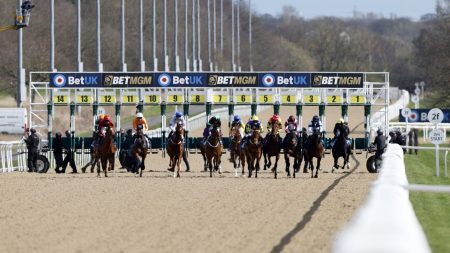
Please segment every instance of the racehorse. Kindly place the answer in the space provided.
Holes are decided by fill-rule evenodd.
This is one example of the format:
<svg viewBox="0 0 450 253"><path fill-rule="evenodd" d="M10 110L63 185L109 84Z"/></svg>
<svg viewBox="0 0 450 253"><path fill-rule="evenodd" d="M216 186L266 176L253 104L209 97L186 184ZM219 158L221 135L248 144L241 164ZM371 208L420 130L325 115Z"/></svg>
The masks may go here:
<svg viewBox="0 0 450 253"><path fill-rule="evenodd" d="M255 170L255 178L257 178L257 174L260 168L260 161L262 154L262 139L259 130L253 130L252 134L248 139L245 145L245 151L246 157L249 173L249 179L252 175L252 171Z"/></svg>
<svg viewBox="0 0 450 253"><path fill-rule="evenodd" d="M237 178L238 174L237 169L241 164L242 166L242 174L244 174L245 156L246 155L242 155L243 153L241 149L241 145L242 137L240 127L236 126L231 129L231 133L230 138L231 139L230 144L230 154L231 160L233 163L235 171L235 175Z"/></svg>
<svg viewBox="0 0 450 253"><path fill-rule="evenodd" d="M277 176L277 167L280 156L281 147L281 143L279 142L278 135L278 125L276 124L272 124L271 132L267 134L265 142L263 149L264 161L264 167L268 169L270 168L271 164L271 157L275 155L275 162L272 171L274 171L274 177L276 180Z"/></svg>
<svg viewBox="0 0 450 253"><path fill-rule="evenodd" d="M217 127L213 127L210 136L206 140L203 145L204 145L204 152L206 156L207 160L207 165L209 169L210 173L210 177L212 177L212 170L214 166L214 170L219 172L219 174L222 174L220 167L223 148L220 141L220 133L218 128Z"/></svg>
<svg viewBox="0 0 450 253"><path fill-rule="evenodd" d="M317 178L318 176L318 172L320 168L320 163L322 158L324 154L324 147L319 136L319 133L315 132L313 134L309 136L306 149L306 161L308 162L311 169L311 173L312 177ZM314 165L312 161L313 157L317 158L317 161L316 172L314 175Z"/></svg>
<svg viewBox="0 0 450 253"><path fill-rule="evenodd" d="M351 151L351 145L348 144L347 139L348 134L348 130L341 126L341 127L338 128L338 133L334 144L332 148L332 153L334 160L334 164L332 170L333 173L335 169L339 169L338 162L339 157L343 157L344 161L342 168L346 168L348 169L350 168L349 163L349 158Z"/></svg>
<svg viewBox="0 0 450 253"><path fill-rule="evenodd" d="M172 135L168 140L167 146L166 149L168 154L170 158L170 167L171 167L170 171L173 171L174 175L172 176L176 177L180 177L180 167L184 149L183 138L184 134L184 130L181 124L177 123L175 130L175 131ZM176 172L175 170L175 166L177 166Z"/></svg>
<svg viewBox="0 0 450 253"><path fill-rule="evenodd" d="M114 130L111 128L106 128L106 131L105 136L102 142L95 147L94 148L94 149L96 160L98 177L100 177L100 161L103 170L105 174L105 177L107 177L107 171L115 170L114 169L115 157L115 153L117 149L114 143L113 144L114 136ZM101 130L104 131L104 129Z"/></svg>
<svg viewBox="0 0 450 253"><path fill-rule="evenodd" d="M132 154L134 157L139 156L141 157L140 171L138 169L134 172L138 174L142 177L142 173L145 168L145 159L147 155L148 149L148 143L141 127L138 126L138 131L137 129L135 140L131 150Z"/></svg>
<svg viewBox="0 0 450 253"><path fill-rule="evenodd" d="M295 178L297 172L300 166L299 159L300 161L300 144L299 139L295 131L290 131L286 136L283 143L284 157L285 158L286 170L287 176L290 177L291 176L290 171L290 157L294 157L293 172L293 177Z"/></svg>

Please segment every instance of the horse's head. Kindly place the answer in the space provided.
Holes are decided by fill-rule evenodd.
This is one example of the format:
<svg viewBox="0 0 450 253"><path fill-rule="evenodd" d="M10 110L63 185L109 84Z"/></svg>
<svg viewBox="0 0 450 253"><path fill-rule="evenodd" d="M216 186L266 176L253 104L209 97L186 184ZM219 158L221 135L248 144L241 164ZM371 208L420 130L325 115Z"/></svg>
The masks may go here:
<svg viewBox="0 0 450 253"><path fill-rule="evenodd" d="M261 135L260 130L253 130L252 134L250 138L253 144L259 144L260 138L261 140Z"/></svg>
<svg viewBox="0 0 450 253"><path fill-rule="evenodd" d="M271 135L276 135L278 132L279 128L278 124L275 123L271 123Z"/></svg>
<svg viewBox="0 0 450 253"><path fill-rule="evenodd" d="M184 134L184 129L182 124L178 123L177 124L175 129L175 133L178 135L183 136Z"/></svg>
<svg viewBox="0 0 450 253"><path fill-rule="evenodd" d="M215 127L213 127L211 131L211 137L215 138L219 138L220 137L219 128Z"/></svg>

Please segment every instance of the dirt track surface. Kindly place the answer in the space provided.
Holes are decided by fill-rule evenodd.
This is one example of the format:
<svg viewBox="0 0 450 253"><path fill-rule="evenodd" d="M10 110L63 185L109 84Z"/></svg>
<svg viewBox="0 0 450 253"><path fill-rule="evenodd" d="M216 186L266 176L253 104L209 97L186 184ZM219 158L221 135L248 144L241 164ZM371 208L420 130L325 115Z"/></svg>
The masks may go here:
<svg viewBox="0 0 450 253"><path fill-rule="evenodd" d="M297 178L287 178L284 169L284 162L281 158L278 168L280 179L274 180L271 172L261 171L258 178L234 177L234 171L227 159L229 154L224 155L222 178L216 173L213 178L209 178L209 173L200 172L202 164L200 155L189 155L193 172L183 173L179 179L175 179L165 169L169 160L160 154L152 155L146 162L147 169L141 179L124 172L111 173L109 178L97 178L94 173L57 175L52 171L46 174L10 173L0 174L0 225L1 231L0 252L295 252L329 252L334 235L347 223L355 211L366 198L370 184L377 176L366 172L364 155L354 155L351 160L351 169L331 173L331 155L325 156L318 179L312 179L310 174L297 174Z"/></svg>

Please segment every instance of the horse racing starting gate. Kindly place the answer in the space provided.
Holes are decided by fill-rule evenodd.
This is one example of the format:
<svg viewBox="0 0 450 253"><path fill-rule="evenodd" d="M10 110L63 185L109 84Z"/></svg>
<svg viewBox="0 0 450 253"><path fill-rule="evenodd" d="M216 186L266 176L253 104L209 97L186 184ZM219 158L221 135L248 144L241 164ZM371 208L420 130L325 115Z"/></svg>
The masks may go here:
<svg viewBox="0 0 450 253"><path fill-rule="evenodd" d="M348 121L348 106L360 106L364 108L365 122L365 138L356 138L353 145L357 149L367 148L371 118L375 111L384 115L383 120L377 125L387 132L389 119L389 73L383 72L329 72L323 73L283 72L149 72L30 72L29 99L29 126L35 128L42 133L47 130L50 150L52 146L53 117L55 106L70 106L70 129L72 133L71 146L76 149L81 141L86 148L91 140L76 138L75 117L75 106L90 106L94 109L91 122L93 130L100 106L115 106L116 130L120 129L121 106L135 106L139 112L149 106L159 106L161 115L161 130L159 136L152 136L152 144L154 149L164 149L167 130L166 121L166 109L168 105L181 105L188 123L190 105L204 105L206 112L205 122L209 119L214 104L228 107L229 120L233 119L235 105L246 105L251 107L251 113L256 114L257 106L273 106L274 113L278 114L281 106L295 106L298 119L302 125L302 111L304 106L318 106L322 122L326 122L325 107L330 106L341 106L341 116ZM186 148L195 147L196 139L187 137ZM224 141L225 147L229 141L225 137Z"/></svg>

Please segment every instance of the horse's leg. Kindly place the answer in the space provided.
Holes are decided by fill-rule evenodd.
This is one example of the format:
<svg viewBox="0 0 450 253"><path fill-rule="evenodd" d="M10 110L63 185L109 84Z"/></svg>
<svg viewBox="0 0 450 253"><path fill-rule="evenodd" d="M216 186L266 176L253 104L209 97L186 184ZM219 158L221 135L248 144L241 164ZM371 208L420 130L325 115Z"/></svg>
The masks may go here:
<svg viewBox="0 0 450 253"><path fill-rule="evenodd" d="M102 168L104 172L106 178L107 176L107 158L103 158L102 156L101 162Z"/></svg>
<svg viewBox="0 0 450 253"><path fill-rule="evenodd" d="M172 165L171 169L173 170L173 177L176 178L176 172L175 168L176 164L176 155L173 155L170 160L171 160L171 165Z"/></svg>
<svg viewBox="0 0 450 253"><path fill-rule="evenodd" d="M221 163L221 151L219 155L218 153L217 160L217 165L219 169L219 174L221 175L222 174Z"/></svg>
<svg viewBox="0 0 450 253"><path fill-rule="evenodd" d="M97 169L97 173L98 175L96 176L100 177L100 160L98 157L96 160Z"/></svg>
<svg viewBox="0 0 450 253"><path fill-rule="evenodd" d="M311 178L314 178L314 171L313 158L310 158L308 159L309 161L311 172Z"/></svg>
<svg viewBox="0 0 450 253"><path fill-rule="evenodd" d="M213 163L212 158L212 156L209 156L209 154L207 158L208 162L208 165L210 173L210 177L212 177L212 172L213 168L212 161Z"/></svg>
<svg viewBox="0 0 450 253"><path fill-rule="evenodd" d="M317 166L316 171L315 178L318 178L318 172L320 169L320 165L322 157L321 156L317 158Z"/></svg>
<svg viewBox="0 0 450 253"><path fill-rule="evenodd" d="M289 169L290 165L289 156L288 152L285 152L284 155L286 167L285 172L286 170L287 176L288 177L290 177L290 167Z"/></svg>
<svg viewBox="0 0 450 253"><path fill-rule="evenodd" d="M273 168L274 172L274 178L277 179L277 169L278 161L280 156L279 152L277 155L276 153L275 159L275 163Z"/></svg>
<svg viewBox="0 0 450 253"><path fill-rule="evenodd" d="M309 161L308 160L305 152L302 153L302 154L304 162L304 166L303 173L308 173L307 168L309 164Z"/></svg>
<svg viewBox="0 0 450 253"><path fill-rule="evenodd" d="M263 149L264 163L264 170L265 170L270 167L270 157L267 153L265 149ZM269 160L267 163L267 159Z"/></svg>
<svg viewBox="0 0 450 253"><path fill-rule="evenodd" d="M177 177L181 177L180 176L181 162L183 158L181 157L183 157L182 152L184 151L181 151L179 157L178 155L177 168Z"/></svg>
<svg viewBox="0 0 450 253"><path fill-rule="evenodd" d="M339 168L338 165L338 157L336 157L333 153L334 163L334 164L332 168L332 172L333 174L334 170Z"/></svg>
<svg viewBox="0 0 450 253"><path fill-rule="evenodd" d="M139 176L142 177L143 170L145 169L145 159L147 154L145 153L147 152L144 152L142 157L141 166L140 166L141 168Z"/></svg>
<svg viewBox="0 0 450 253"><path fill-rule="evenodd" d="M252 174L252 168L253 170L252 166L253 166L251 157L248 153L246 156L248 171L248 175L249 173L248 177L251 178Z"/></svg>

